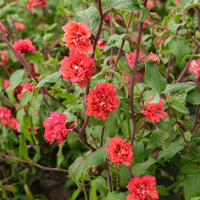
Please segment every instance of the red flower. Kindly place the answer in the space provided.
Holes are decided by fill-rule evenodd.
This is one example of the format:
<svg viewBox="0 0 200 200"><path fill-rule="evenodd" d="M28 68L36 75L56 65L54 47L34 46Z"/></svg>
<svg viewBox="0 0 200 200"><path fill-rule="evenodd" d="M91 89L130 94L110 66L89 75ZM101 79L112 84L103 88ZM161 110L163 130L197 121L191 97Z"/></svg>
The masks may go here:
<svg viewBox="0 0 200 200"><path fill-rule="evenodd" d="M77 23L71 20L64 26L61 28L63 29L65 33L63 38L62 40L66 42L65 46L66 46L70 49L74 50L78 50L82 53L86 54L91 53L93 53L93 47L92 47L90 39L89 39L91 35L91 30L88 26L86 22L79 22Z"/></svg>
<svg viewBox="0 0 200 200"><path fill-rule="evenodd" d="M104 39L100 39L99 41L98 39L97 46L99 49L103 49L106 45L105 46L106 40Z"/></svg>
<svg viewBox="0 0 200 200"><path fill-rule="evenodd" d="M25 29L25 25L23 23L16 22L14 23L15 27L19 30L17 31L21 31Z"/></svg>
<svg viewBox="0 0 200 200"><path fill-rule="evenodd" d="M153 9L157 3L158 4L160 4L160 1L158 0L156 0L156 4L155 5L155 1L153 0L148 0L147 3L147 8L152 9Z"/></svg>
<svg viewBox="0 0 200 200"><path fill-rule="evenodd" d="M20 94L17 94L17 98L18 98L20 102L23 95L27 90L31 92L29 93L31 93L33 89L34 89L36 85L31 86L31 84L30 86L28 82L24 82L26 83L22 83L21 86L20 84L21 88Z"/></svg>
<svg viewBox="0 0 200 200"><path fill-rule="evenodd" d="M151 99L146 102L145 101L146 108L145 108L140 112L145 116L144 118L149 121L154 122L159 122L159 119L163 119L168 115L167 112L164 111L164 99L160 99L160 102L158 103L150 103L154 98L153 96L152 99Z"/></svg>
<svg viewBox="0 0 200 200"><path fill-rule="evenodd" d="M165 38L159 38L156 43L156 46L158 46L162 43L160 42L164 43L167 39L166 36Z"/></svg>
<svg viewBox="0 0 200 200"><path fill-rule="evenodd" d="M38 1L34 4L37 6L41 7L45 7L47 3L46 0L36 0Z"/></svg>
<svg viewBox="0 0 200 200"><path fill-rule="evenodd" d="M3 79L2 80L4 89L7 89L8 88L10 84L9 80Z"/></svg>
<svg viewBox="0 0 200 200"><path fill-rule="evenodd" d="M31 0L27 3L27 7L32 13L34 11L35 1L36 0Z"/></svg>
<svg viewBox="0 0 200 200"><path fill-rule="evenodd" d="M8 57L7 50L2 50L4 51L0 51L0 65L3 65L8 62Z"/></svg>
<svg viewBox="0 0 200 200"><path fill-rule="evenodd" d="M18 131L16 132L20 132L19 125L19 121L14 118L10 118L8 126L9 124L10 128L13 128L11 129Z"/></svg>
<svg viewBox="0 0 200 200"><path fill-rule="evenodd" d="M148 57L149 60L155 62L159 61L158 60L157 54L156 56L155 54L151 52Z"/></svg>
<svg viewBox="0 0 200 200"><path fill-rule="evenodd" d="M69 129L66 129L66 124L65 120L68 118L63 114L61 114L56 111L55 112L51 112L50 117L45 119L45 122L44 120L43 125L45 129L44 137L51 145L56 139L58 142L60 147L63 144L64 140L68 135L68 131L73 131L73 128Z"/></svg>
<svg viewBox="0 0 200 200"><path fill-rule="evenodd" d="M107 159L111 160L111 162L117 164L117 166L121 165L122 163L127 166L131 166L131 162L133 159L133 153L132 151L133 147L130 142L126 143L126 139L124 140L119 137L117 138L110 138L109 145L108 147L105 147L105 149L108 153Z"/></svg>
<svg viewBox="0 0 200 200"><path fill-rule="evenodd" d="M76 51L72 51L69 53L69 57L65 56L63 60L61 62L61 68L59 71L62 75L64 80L66 79L70 79L72 83L78 83L81 88L82 88L87 85L87 81L92 77L95 71L91 69L95 65L94 61L94 58L90 58L83 54L75 50Z"/></svg>
<svg viewBox="0 0 200 200"><path fill-rule="evenodd" d="M135 61L136 49L133 54L132 52L129 53L125 53L126 58L130 67L133 67ZM146 56L147 55L143 54L143 53L140 49L139 54L139 59Z"/></svg>
<svg viewBox="0 0 200 200"><path fill-rule="evenodd" d="M125 198L128 200L155 200L159 199L158 191L156 189L156 181L155 177L148 175L142 177L136 176L133 178L131 180L126 187L128 187L126 188L132 192Z"/></svg>
<svg viewBox="0 0 200 200"><path fill-rule="evenodd" d="M0 123L4 125L10 124L9 123L11 116L12 118L11 110L6 107L0 106Z"/></svg>
<svg viewBox="0 0 200 200"><path fill-rule="evenodd" d="M199 82L200 80L200 59L195 60L197 61L194 60L192 61L189 67L189 72L192 73L196 73L197 76L195 76L196 80L197 78Z"/></svg>
<svg viewBox="0 0 200 200"><path fill-rule="evenodd" d="M88 116L95 116L95 118L100 118L98 119L106 121L107 119L108 114L111 112L113 113L114 110L117 109L118 105L117 104L120 100L117 96L116 92L114 92L118 89L115 89L112 83L101 83L96 85L96 89L91 89L91 93L86 96L87 106L87 110L86 112Z"/></svg>
<svg viewBox="0 0 200 200"><path fill-rule="evenodd" d="M19 41L14 42L14 49L20 53L28 53L35 52L35 46L33 45L31 40L29 39L23 39L25 40L20 39Z"/></svg>

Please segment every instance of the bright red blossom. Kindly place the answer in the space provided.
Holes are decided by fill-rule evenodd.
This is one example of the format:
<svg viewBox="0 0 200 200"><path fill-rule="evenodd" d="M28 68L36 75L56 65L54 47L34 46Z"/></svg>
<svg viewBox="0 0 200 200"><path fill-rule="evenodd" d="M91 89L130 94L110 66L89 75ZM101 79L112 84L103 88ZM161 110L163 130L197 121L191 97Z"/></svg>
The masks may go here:
<svg viewBox="0 0 200 200"><path fill-rule="evenodd" d="M51 112L50 117L45 119L45 122L44 120L43 125L45 129L44 137L51 145L56 139L58 142L60 147L63 144L64 140L68 135L68 131L73 131L73 128L69 129L66 128L66 121L64 121L68 118L63 114L61 114L56 111L55 112Z"/></svg>
<svg viewBox="0 0 200 200"><path fill-rule="evenodd" d="M70 79L72 83L78 83L81 88L82 88L87 85L87 81L92 77L95 71L95 70L92 69L95 64L94 62L94 58L90 58L83 54L77 51L72 51L69 53L69 57L65 56L64 58L61 62L61 68L59 71L62 75L64 80L66 79Z"/></svg>
<svg viewBox="0 0 200 200"><path fill-rule="evenodd" d="M93 53L93 47L89 38L90 38L91 34L91 30L88 26L86 22L78 22L78 23L71 20L64 26L61 28L63 29L65 33L63 38L62 39L65 43L66 41L65 47L66 45L69 49L76 50L77 50L84 54Z"/></svg>
<svg viewBox="0 0 200 200"><path fill-rule="evenodd" d="M133 147L130 142L126 143L126 139L124 140L119 137L117 138L110 138L109 145L108 147L105 147L105 149L108 153L107 159L111 160L111 162L117 164L117 166L121 165L122 163L127 166L131 166L131 162L133 159L133 153L132 151Z"/></svg>
<svg viewBox="0 0 200 200"><path fill-rule="evenodd" d="M200 59L195 60L197 61L194 60L192 61L189 67L189 72L191 73L195 73L197 76L194 77L199 81L200 81Z"/></svg>
<svg viewBox="0 0 200 200"><path fill-rule="evenodd" d="M46 0L31 0L27 3L27 7L32 13L34 10L34 6L43 7L45 7L47 3Z"/></svg>
<svg viewBox="0 0 200 200"><path fill-rule="evenodd" d="M104 39L100 39L99 41L98 39L97 46L99 49L103 49L106 45L105 42L106 44L106 40Z"/></svg>
<svg viewBox="0 0 200 200"><path fill-rule="evenodd" d="M159 199L158 191L156 189L156 181L155 177L148 175L142 177L136 176L133 178L131 180L126 187L127 187L127 189L131 191L131 193L127 195L126 199L129 200L155 200Z"/></svg>
<svg viewBox="0 0 200 200"><path fill-rule="evenodd" d="M4 125L8 125L11 117L12 117L12 115L11 110L6 107L2 106L0 106L0 123Z"/></svg>
<svg viewBox="0 0 200 200"><path fill-rule="evenodd" d="M8 57L7 50L2 50L4 51L0 51L0 65L3 65L8 62Z"/></svg>
<svg viewBox="0 0 200 200"><path fill-rule="evenodd" d="M15 42L14 43L14 49L20 53L28 53L35 52L36 50L34 45L33 45L31 40L29 39L25 39L23 40L21 39Z"/></svg>
<svg viewBox="0 0 200 200"><path fill-rule="evenodd" d="M152 122L159 122L160 119L163 119L168 116L167 112L164 111L164 99L161 98L159 103L150 103L154 98L153 96L152 99L151 99L146 102L145 101L146 108L145 108L140 112L143 113L145 119Z"/></svg>
<svg viewBox="0 0 200 200"><path fill-rule="evenodd" d="M25 25L23 23L16 22L14 23L15 27L19 30L17 31L21 31L25 29Z"/></svg>
<svg viewBox="0 0 200 200"><path fill-rule="evenodd" d="M118 89L115 89L112 83L101 83L96 85L96 89L91 89L91 93L86 96L87 106L87 110L86 112L88 116L93 116L102 120L106 121L107 119L108 114L111 112L113 113L114 110L117 109L118 105L117 104L120 100L117 96L116 92L114 92Z"/></svg>

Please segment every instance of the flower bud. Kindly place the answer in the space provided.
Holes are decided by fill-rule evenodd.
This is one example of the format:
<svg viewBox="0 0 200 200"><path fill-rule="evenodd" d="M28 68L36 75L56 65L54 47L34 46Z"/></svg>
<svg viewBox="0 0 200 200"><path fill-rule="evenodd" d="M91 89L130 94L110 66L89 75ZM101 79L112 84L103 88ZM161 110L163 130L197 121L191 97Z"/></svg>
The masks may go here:
<svg viewBox="0 0 200 200"><path fill-rule="evenodd" d="M151 52L148 57L148 60L155 62L159 62L157 61L159 60L157 55L156 55Z"/></svg>
<svg viewBox="0 0 200 200"><path fill-rule="evenodd" d="M117 24L125 28L126 28L126 24L123 16L120 14L116 12L114 12L114 19Z"/></svg>

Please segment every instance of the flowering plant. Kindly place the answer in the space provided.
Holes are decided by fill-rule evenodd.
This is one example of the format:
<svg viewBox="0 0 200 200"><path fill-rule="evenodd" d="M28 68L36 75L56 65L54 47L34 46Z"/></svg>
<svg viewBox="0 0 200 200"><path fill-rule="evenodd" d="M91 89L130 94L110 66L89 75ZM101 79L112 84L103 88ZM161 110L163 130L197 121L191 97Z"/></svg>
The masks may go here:
<svg viewBox="0 0 200 200"><path fill-rule="evenodd" d="M75 0L61 1L39 0L19 1L9 0L0 2L0 155L0 196L4 199L56 199L59 193L59 200L65 199L74 200L78 199L105 200L139 200L176 199L195 200L200 198L200 150L200 120L199 116L200 104L200 42L200 0ZM55 188L61 189L54 194Z"/></svg>

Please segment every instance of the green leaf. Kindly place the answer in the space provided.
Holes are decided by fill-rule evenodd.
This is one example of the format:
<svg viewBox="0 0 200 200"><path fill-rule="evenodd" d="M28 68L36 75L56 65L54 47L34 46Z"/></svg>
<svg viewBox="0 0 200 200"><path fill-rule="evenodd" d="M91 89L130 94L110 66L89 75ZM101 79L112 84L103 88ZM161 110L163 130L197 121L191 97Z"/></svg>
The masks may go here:
<svg viewBox="0 0 200 200"><path fill-rule="evenodd" d="M196 166L198 165L193 163L189 163L185 165L181 168L180 172L187 175L187 174L191 174L196 173L194 174L200 173L200 167L198 166Z"/></svg>
<svg viewBox="0 0 200 200"><path fill-rule="evenodd" d="M193 174L189 174L187 175L185 180L184 183L184 188L185 200L191 200L192 197L200 196L200 192L199 188L200 184L200 173L195 173Z"/></svg>
<svg viewBox="0 0 200 200"><path fill-rule="evenodd" d="M82 190L78 188L78 189L73 192L73 196L72 194L71 200L76 200L79 195L81 191Z"/></svg>
<svg viewBox="0 0 200 200"><path fill-rule="evenodd" d="M141 163L137 163L132 167L132 171L134 176L139 176L143 175L147 173L151 165L155 163L156 161L156 160L150 157L149 158L147 161Z"/></svg>
<svg viewBox="0 0 200 200"><path fill-rule="evenodd" d="M128 171L128 166L124 165L120 165L119 167L120 179L122 186L125 187L128 183L130 180L129 174L127 173Z"/></svg>
<svg viewBox="0 0 200 200"><path fill-rule="evenodd" d="M107 200L126 200L126 197L124 193L112 192L110 193L109 193L106 199Z"/></svg>
<svg viewBox="0 0 200 200"><path fill-rule="evenodd" d="M200 200L200 196L196 197L194 197L190 200Z"/></svg>
<svg viewBox="0 0 200 200"><path fill-rule="evenodd" d="M107 153L104 148L105 148L105 146L101 148L94 152L89 154L85 157L79 157L70 165L69 170L69 174L73 181L79 186L79 181L80 177L84 170L88 169L93 166L97 166L102 164L106 161Z"/></svg>
<svg viewBox="0 0 200 200"><path fill-rule="evenodd" d="M196 87L195 83L191 82L184 82L184 83L168 84L167 84L166 88L163 92L163 93L168 94L174 94L178 93L182 90L186 90L184 91L188 92Z"/></svg>
<svg viewBox="0 0 200 200"><path fill-rule="evenodd" d="M190 91L187 96L187 101L192 104L195 105L199 105L200 103L200 93L197 89L193 89L195 90Z"/></svg>
<svg viewBox="0 0 200 200"><path fill-rule="evenodd" d="M60 167L65 158L62 152L63 146L65 145L61 145L59 148L59 149L57 153L57 168L61 168Z"/></svg>
<svg viewBox="0 0 200 200"><path fill-rule="evenodd" d="M159 195L164 196L168 196L169 194L168 190L165 186L161 185L156 185L156 189L158 190Z"/></svg>
<svg viewBox="0 0 200 200"><path fill-rule="evenodd" d="M173 156L184 148L183 144L181 144L177 142L174 142L170 144L165 150L161 151L160 151L158 159L164 158L167 159L174 157Z"/></svg>
<svg viewBox="0 0 200 200"><path fill-rule="evenodd" d="M96 186L96 180L92 181L91 185L93 186L91 188L92 192L92 200L97 200Z"/></svg>
<svg viewBox="0 0 200 200"><path fill-rule="evenodd" d="M16 186L10 185L1 185L1 182L0 184L0 188L1 188L7 191L14 193L18 193L18 188Z"/></svg>
<svg viewBox="0 0 200 200"><path fill-rule="evenodd" d="M11 7L9 5L7 6L6 6L2 8L1 9L0 15L0 19L2 19L6 18L6 16L11 14L15 14L17 10L15 9L17 8Z"/></svg>
<svg viewBox="0 0 200 200"><path fill-rule="evenodd" d="M136 1L135 2L131 0L109 0L108 4L108 8L114 8L119 10L128 11L139 11L140 9L140 8Z"/></svg>
<svg viewBox="0 0 200 200"><path fill-rule="evenodd" d="M88 25L91 29L92 27L92 33L95 35L97 31L99 23L99 16L98 11L96 7L92 7L92 6L87 9L82 11L80 11L76 12L76 16L77 15L80 17L81 21L85 21Z"/></svg>
<svg viewBox="0 0 200 200"><path fill-rule="evenodd" d="M180 112L185 114L189 114L190 113L188 109L186 108L184 104L176 100L172 99L172 100L169 105L176 110Z"/></svg>
<svg viewBox="0 0 200 200"><path fill-rule="evenodd" d="M156 90L159 94L164 90L165 90L166 86L166 81L164 77L159 73L158 69L155 64L152 63L147 61L145 65L145 78L148 86Z"/></svg>
<svg viewBox="0 0 200 200"><path fill-rule="evenodd" d="M137 141L135 140L133 144L133 148L134 146L133 151L134 159L135 163L143 162L144 160L144 146L143 141Z"/></svg>
<svg viewBox="0 0 200 200"><path fill-rule="evenodd" d="M44 67L44 57L38 53L31 53L26 56L26 60L31 61L36 65L37 70L39 74L44 75L42 74L46 74L48 73L48 69Z"/></svg>
<svg viewBox="0 0 200 200"><path fill-rule="evenodd" d="M19 70L18 70L14 72L11 76L9 82L10 80L10 85L7 89L6 91L8 95L8 96L12 103L17 103L13 95L13 89L17 87L22 81L24 76L25 70L23 69Z"/></svg>
<svg viewBox="0 0 200 200"><path fill-rule="evenodd" d="M31 161L31 159L30 159L28 154L28 150L25 137L23 136L25 135L19 135L19 153L20 157L24 157L25 159Z"/></svg>
<svg viewBox="0 0 200 200"><path fill-rule="evenodd" d="M37 84L36 88L40 88L40 87L44 86L45 83L53 83L57 82L57 81L61 76L62 75L58 72L55 72L47 76L43 79Z"/></svg>
<svg viewBox="0 0 200 200"><path fill-rule="evenodd" d="M21 102L20 102L23 107L31 100L32 95L31 95L29 90L28 90L24 92L22 96Z"/></svg>
<svg viewBox="0 0 200 200"><path fill-rule="evenodd" d="M67 16L67 18L70 14L71 13L64 8L62 7L57 7L58 12L63 16Z"/></svg>
<svg viewBox="0 0 200 200"><path fill-rule="evenodd" d="M178 38L174 38L170 41L169 46L170 52L174 54L176 57L178 63L180 67L184 67L184 65L182 65L182 58L186 55L191 53L191 52L190 48L186 39L182 37L176 37Z"/></svg>
<svg viewBox="0 0 200 200"><path fill-rule="evenodd" d="M147 8L143 8L141 11L140 16L138 20L138 22L144 22L147 18L149 15L149 9Z"/></svg>

